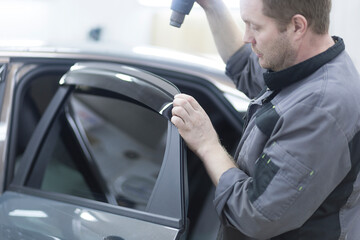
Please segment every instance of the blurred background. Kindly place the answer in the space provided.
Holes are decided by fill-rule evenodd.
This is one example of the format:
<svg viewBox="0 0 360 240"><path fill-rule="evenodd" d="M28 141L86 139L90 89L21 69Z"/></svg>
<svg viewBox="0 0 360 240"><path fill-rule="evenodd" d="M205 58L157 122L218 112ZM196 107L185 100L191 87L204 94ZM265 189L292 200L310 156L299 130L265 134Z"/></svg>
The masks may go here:
<svg viewBox="0 0 360 240"><path fill-rule="evenodd" d="M220 61L203 11L196 3L190 15L186 17L184 23L180 29L169 26L171 0L104 0L100 1L88 0L0 0L0 4L2 28L0 32L0 46L22 47L27 46L35 47L46 46L54 46L68 48L83 48L100 49L111 52L126 50L141 51L154 51L160 55L163 49L170 49L185 53L208 57ZM333 6L330 31L332 35L337 35L344 38L347 50L360 71L360 49L358 42L360 35L356 25L360 22L360 0L333 0ZM224 0L231 10L239 25L243 27L240 17L238 0Z"/></svg>

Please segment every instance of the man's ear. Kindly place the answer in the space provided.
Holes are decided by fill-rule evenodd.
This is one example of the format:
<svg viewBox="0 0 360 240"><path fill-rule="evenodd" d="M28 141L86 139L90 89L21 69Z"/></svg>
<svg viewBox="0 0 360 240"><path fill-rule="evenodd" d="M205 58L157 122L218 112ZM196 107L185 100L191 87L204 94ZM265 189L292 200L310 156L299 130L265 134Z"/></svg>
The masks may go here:
<svg viewBox="0 0 360 240"><path fill-rule="evenodd" d="M293 16L291 20L293 33L298 36L300 37L304 35L308 29L308 22L306 18L303 15L297 14Z"/></svg>

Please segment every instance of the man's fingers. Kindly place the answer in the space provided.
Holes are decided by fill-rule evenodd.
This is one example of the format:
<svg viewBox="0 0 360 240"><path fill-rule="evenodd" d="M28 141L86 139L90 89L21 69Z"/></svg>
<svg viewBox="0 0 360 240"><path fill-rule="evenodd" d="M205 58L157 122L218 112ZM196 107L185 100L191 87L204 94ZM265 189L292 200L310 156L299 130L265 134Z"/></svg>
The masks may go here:
<svg viewBox="0 0 360 240"><path fill-rule="evenodd" d="M191 96L184 94L179 94L174 96L173 104L172 115L175 116L179 117L181 119L183 123L182 128L186 128L185 127L189 129L198 126L202 125L202 123L206 118L207 117L206 113L195 99ZM174 125L177 126L179 125Z"/></svg>
<svg viewBox="0 0 360 240"><path fill-rule="evenodd" d="M175 116L173 115L180 117L185 123L186 119L189 119L190 117L190 116L188 112L184 107L180 106L174 106L172 109L172 115Z"/></svg>
<svg viewBox="0 0 360 240"><path fill-rule="evenodd" d="M186 101L187 105L188 103L192 108L193 109L197 111L201 109L201 107L197 101L191 96L186 94L178 94L174 96L174 101L176 100L181 101L179 100Z"/></svg>
<svg viewBox="0 0 360 240"><path fill-rule="evenodd" d="M185 126L185 122L179 117L175 115L173 115L171 119L171 122L179 129L183 128Z"/></svg>
<svg viewBox="0 0 360 240"><path fill-rule="evenodd" d="M194 108L191 105L186 99L182 98L175 98L173 101L173 105L172 114L175 115L179 116L181 118L186 122L195 112Z"/></svg>

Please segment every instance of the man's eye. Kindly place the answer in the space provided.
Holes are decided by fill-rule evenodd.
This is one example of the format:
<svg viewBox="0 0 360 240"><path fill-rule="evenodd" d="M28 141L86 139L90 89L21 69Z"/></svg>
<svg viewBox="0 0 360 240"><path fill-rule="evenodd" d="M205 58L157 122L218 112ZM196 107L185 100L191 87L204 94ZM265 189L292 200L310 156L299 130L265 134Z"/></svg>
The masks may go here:
<svg viewBox="0 0 360 240"><path fill-rule="evenodd" d="M251 29L255 31L259 31L260 29L260 27L256 25L252 25L251 28Z"/></svg>

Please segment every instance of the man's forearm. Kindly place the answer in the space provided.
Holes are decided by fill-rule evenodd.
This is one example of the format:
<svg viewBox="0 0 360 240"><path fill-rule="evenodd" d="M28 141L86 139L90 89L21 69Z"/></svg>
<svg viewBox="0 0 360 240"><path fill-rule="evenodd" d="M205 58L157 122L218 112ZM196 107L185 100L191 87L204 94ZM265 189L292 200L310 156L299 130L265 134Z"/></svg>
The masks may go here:
<svg viewBox="0 0 360 240"><path fill-rule="evenodd" d="M244 44L243 39L242 33L239 27L234 20L225 4L220 0L215 3L208 6L204 8L213 36L217 49L222 59L226 63L231 56Z"/></svg>
<svg viewBox="0 0 360 240"><path fill-rule="evenodd" d="M222 174L231 168L237 167L233 159L223 147L220 143L214 146L203 146L207 148L197 152L197 154L202 161L211 179L216 187Z"/></svg>

